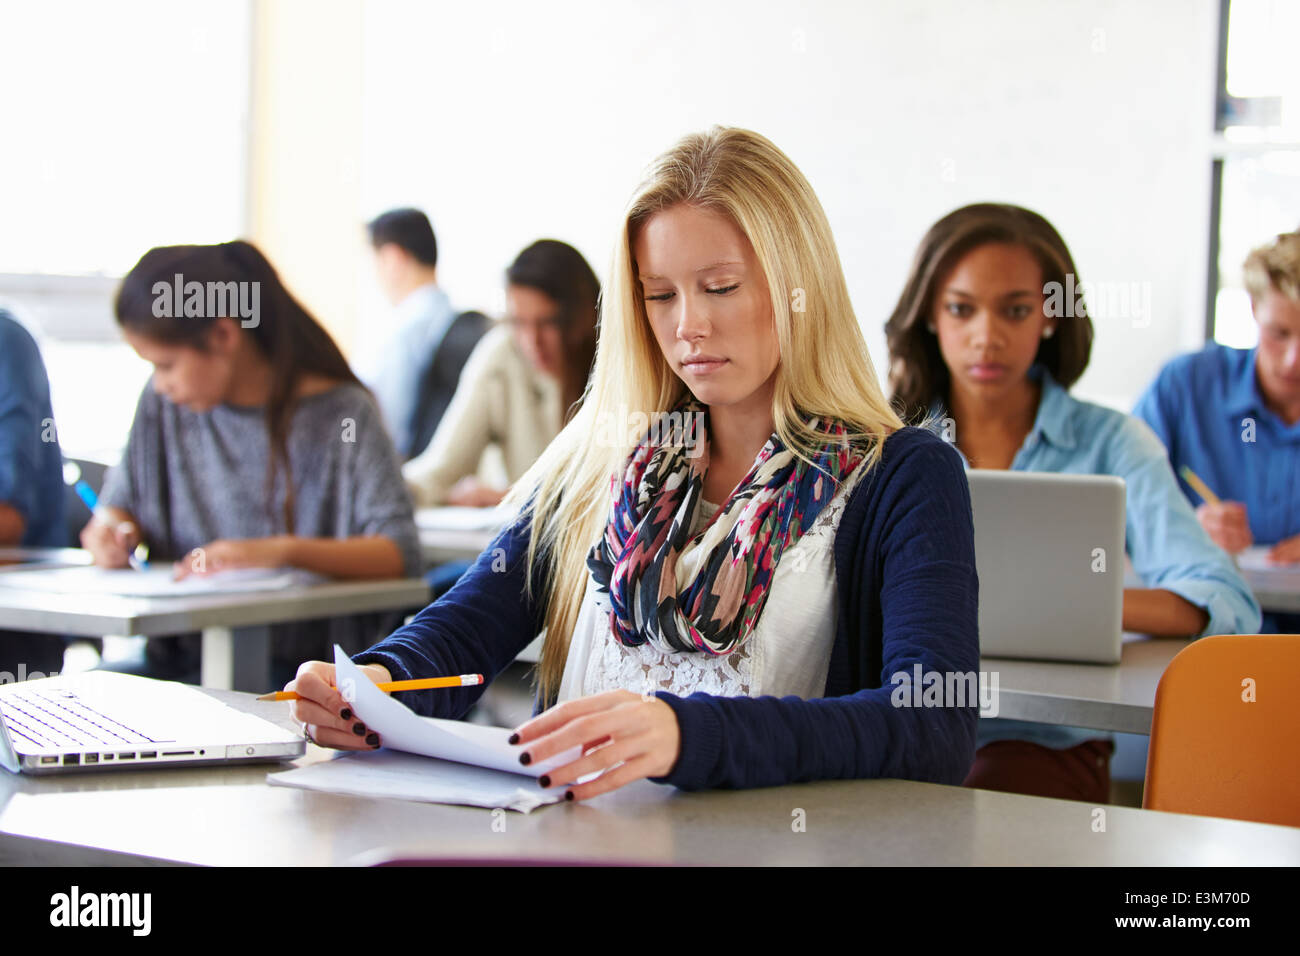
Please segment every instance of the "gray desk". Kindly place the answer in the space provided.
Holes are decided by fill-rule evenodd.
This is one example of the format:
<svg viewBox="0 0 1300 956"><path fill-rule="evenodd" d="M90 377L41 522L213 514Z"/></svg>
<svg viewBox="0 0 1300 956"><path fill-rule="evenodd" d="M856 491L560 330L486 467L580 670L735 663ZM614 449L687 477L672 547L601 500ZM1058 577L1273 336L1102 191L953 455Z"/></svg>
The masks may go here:
<svg viewBox="0 0 1300 956"><path fill-rule="evenodd" d="M264 766L79 775L62 779L20 777L0 771L0 865L55 864L335 865L370 861L396 854L447 857L700 864L873 865L1295 865L1300 862L1300 829L1107 806L1104 832L1094 832L1093 805L898 780L836 781L745 791L688 793L643 781L586 803L546 806L529 815L506 813L504 833L490 810L344 796L269 787ZM288 704L257 703L246 695L216 694L284 721ZM328 753L311 746L302 761L328 760ZM803 810L806 832L793 832L795 811Z"/></svg>
<svg viewBox="0 0 1300 956"><path fill-rule="evenodd" d="M0 588L0 625L11 629L81 636L129 635L160 636L202 631L202 684L216 688L266 689L269 678L269 624L370 612L423 607L428 598L428 587L422 579L395 580L333 582L278 591L242 592L158 598L108 595L74 595L27 591L11 587Z"/></svg>
<svg viewBox="0 0 1300 956"><path fill-rule="evenodd" d="M1189 643L1185 639L1153 638L1125 634L1120 665L1073 664L990 658L981 659L981 671L998 673L999 717L1124 733L1149 734L1157 684L1170 660Z"/></svg>

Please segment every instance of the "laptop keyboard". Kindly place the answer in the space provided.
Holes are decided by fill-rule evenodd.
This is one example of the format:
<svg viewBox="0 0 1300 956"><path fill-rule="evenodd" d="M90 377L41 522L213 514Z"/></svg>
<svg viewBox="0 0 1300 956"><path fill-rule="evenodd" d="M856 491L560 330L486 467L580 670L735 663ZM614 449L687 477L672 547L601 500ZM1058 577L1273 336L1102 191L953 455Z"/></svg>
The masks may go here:
<svg viewBox="0 0 1300 956"><path fill-rule="evenodd" d="M11 693L0 697L0 709L16 746L23 739L38 749L78 750L132 747L160 742L90 707L69 690L52 690L42 693L33 692ZM29 749L18 745L19 750Z"/></svg>

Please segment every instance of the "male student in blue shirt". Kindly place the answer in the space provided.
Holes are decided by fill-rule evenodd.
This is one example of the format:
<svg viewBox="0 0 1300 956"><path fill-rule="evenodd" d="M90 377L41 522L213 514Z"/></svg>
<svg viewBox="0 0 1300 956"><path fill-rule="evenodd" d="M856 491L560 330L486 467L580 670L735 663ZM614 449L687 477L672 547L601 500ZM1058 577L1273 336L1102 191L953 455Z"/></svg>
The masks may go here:
<svg viewBox="0 0 1300 956"><path fill-rule="evenodd" d="M1213 540L1233 555L1255 543L1271 545L1270 559L1284 563L1300 563L1300 420L1300 233L1286 233L1252 252L1244 262L1244 279L1259 330L1259 345L1249 351L1213 344L1198 353L1173 359L1161 372L1136 405L1133 413L1147 422L1164 442L1175 472L1187 465L1222 501L1199 503L1197 516ZM1300 632L1300 615L1264 614L1264 632ZM1195 503L1201 499L1180 476L1182 491Z"/></svg>
<svg viewBox="0 0 1300 956"><path fill-rule="evenodd" d="M358 375L372 391L402 461L410 459L424 450L413 446L415 439L412 428L422 378L442 340L457 314L445 292L437 284L437 243L430 221L421 210L405 208L387 211L368 224L379 283L394 308L391 335L385 336L356 363Z"/></svg>
<svg viewBox="0 0 1300 956"><path fill-rule="evenodd" d="M61 452L54 429L48 378L36 343L31 334L7 312L0 309L0 546L66 546L68 533L65 523ZM0 682L36 675L45 676L62 668L64 641L56 636L0 631Z"/></svg>

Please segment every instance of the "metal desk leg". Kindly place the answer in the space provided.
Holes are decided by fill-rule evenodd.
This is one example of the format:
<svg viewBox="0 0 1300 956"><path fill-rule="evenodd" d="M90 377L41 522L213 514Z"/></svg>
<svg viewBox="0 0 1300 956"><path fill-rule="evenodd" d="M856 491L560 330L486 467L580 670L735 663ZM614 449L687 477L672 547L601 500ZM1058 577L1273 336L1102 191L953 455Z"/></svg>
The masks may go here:
<svg viewBox="0 0 1300 956"><path fill-rule="evenodd" d="M228 690L233 689L234 660L232 631L229 627L213 626L202 630L200 684L205 687Z"/></svg>
<svg viewBox="0 0 1300 956"><path fill-rule="evenodd" d="M264 692L275 688L270 688L270 641L269 626L256 626L233 629L226 627L213 626L202 631L201 672L201 686L219 689Z"/></svg>
<svg viewBox="0 0 1300 956"><path fill-rule="evenodd" d="M233 686L235 690L262 693L280 689L270 686L271 677L270 626L252 626L235 629L234 637Z"/></svg>

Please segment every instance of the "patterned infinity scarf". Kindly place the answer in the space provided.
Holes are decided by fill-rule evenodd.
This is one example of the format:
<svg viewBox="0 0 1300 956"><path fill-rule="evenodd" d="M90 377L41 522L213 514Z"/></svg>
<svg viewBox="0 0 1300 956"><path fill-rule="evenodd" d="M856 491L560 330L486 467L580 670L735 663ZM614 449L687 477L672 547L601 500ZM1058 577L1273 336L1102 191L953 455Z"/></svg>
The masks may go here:
<svg viewBox="0 0 1300 956"><path fill-rule="evenodd" d="M627 647L650 643L662 651L686 651L722 655L733 651L754 631L781 555L808 530L841 483L865 457L862 449L846 441L843 422L808 420L828 434L815 458L817 469L798 458L773 434L756 457L751 469L729 499L696 535L689 533L701 502L703 479L708 467L707 416L699 403L691 395L674 409L686 423L686 434L660 437L651 427L628 458L621 477L611 479L612 507L604 534L586 559L602 605L609 604L612 632ZM700 550L695 576L687 577L682 556Z"/></svg>

